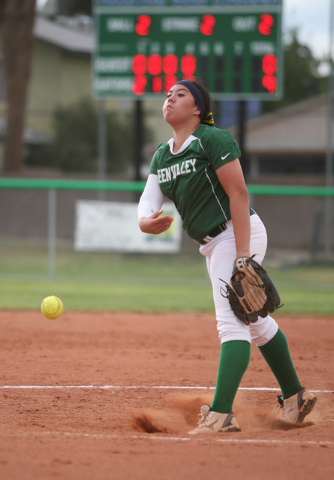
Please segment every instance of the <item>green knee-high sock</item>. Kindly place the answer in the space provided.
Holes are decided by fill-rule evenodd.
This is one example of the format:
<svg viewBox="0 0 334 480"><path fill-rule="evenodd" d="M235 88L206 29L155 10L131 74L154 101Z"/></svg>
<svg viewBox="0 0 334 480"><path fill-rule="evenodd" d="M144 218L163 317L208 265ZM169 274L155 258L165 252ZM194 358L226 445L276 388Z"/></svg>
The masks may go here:
<svg viewBox="0 0 334 480"><path fill-rule="evenodd" d="M248 366L250 358L250 344L245 341L232 341L221 344L221 350L219 364L216 387L215 393L211 408L214 411L222 413L227 413L232 410L233 402L242 378Z"/></svg>
<svg viewBox="0 0 334 480"><path fill-rule="evenodd" d="M279 328L277 334L266 344L258 348L260 351L276 378L282 391L283 399L287 398L295 394L301 386L300 382L296 373L290 354L286 337L282 331Z"/></svg>

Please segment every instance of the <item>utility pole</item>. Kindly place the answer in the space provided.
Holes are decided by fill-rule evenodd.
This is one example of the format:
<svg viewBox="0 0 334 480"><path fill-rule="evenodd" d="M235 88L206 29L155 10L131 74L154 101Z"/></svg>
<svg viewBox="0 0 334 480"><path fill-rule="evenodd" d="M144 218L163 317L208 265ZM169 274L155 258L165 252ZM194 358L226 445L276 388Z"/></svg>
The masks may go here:
<svg viewBox="0 0 334 480"><path fill-rule="evenodd" d="M329 34L329 59L330 69L328 83L328 91L327 95L328 99L327 110L327 143L326 160L325 179L326 187L333 187L333 128L334 106L334 85L333 44L334 12L334 0L330 0L330 11ZM333 198L329 196L325 198L325 239L324 237L325 252L326 256L330 256L332 251L333 239Z"/></svg>
<svg viewBox="0 0 334 480"><path fill-rule="evenodd" d="M107 161L107 142L106 119L106 103L105 99L99 99L98 102L98 168L97 175L99 181L106 181ZM98 190L97 195L98 200L105 200L105 190Z"/></svg>

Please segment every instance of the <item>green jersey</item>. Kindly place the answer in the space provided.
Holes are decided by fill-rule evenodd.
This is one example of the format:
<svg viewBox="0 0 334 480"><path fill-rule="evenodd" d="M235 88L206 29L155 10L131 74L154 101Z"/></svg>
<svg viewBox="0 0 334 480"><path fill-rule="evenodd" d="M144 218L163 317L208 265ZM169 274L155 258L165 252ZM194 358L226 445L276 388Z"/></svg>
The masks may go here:
<svg viewBox="0 0 334 480"><path fill-rule="evenodd" d="M231 219L228 196L222 187L215 172L218 168L240 156L240 150L232 135L228 132L214 127L201 124L183 145L179 152L172 154L173 139L159 145L156 150L151 162L150 173L157 175L162 193L174 203L181 217L184 229L190 237L199 242L219 225Z"/></svg>

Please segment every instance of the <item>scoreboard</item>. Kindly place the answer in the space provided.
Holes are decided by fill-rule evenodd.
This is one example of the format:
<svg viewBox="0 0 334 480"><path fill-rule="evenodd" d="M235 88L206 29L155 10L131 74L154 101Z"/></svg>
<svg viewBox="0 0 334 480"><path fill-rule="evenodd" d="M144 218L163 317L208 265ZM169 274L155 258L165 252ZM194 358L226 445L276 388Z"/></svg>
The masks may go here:
<svg viewBox="0 0 334 480"><path fill-rule="evenodd" d="M203 79L213 99L255 99L272 100L282 98L282 70L283 66L281 38L281 0L96 0L94 9L96 43L92 64L93 80L93 94L98 97L157 97L165 94L177 80L197 78Z"/></svg>

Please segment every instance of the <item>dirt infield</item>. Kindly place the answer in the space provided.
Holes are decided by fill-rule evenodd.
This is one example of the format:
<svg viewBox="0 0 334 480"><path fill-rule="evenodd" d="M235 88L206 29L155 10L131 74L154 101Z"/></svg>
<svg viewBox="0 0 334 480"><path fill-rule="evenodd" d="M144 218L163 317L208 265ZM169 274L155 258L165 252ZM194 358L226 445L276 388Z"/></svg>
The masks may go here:
<svg viewBox="0 0 334 480"><path fill-rule="evenodd" d="M334 479L334 374L334 318L311 318L276 316L288 339L292 355L302 384L317 392L318 402L304 426L298 428L283 424L273 410L276 405L277 384L256 347L252 346L251 360L236 399L234 411L242 432L194 438L186 434L196 423L201 404L209 402L213 396L220 348L213 314L172 314L94 313L65 312L59 320L45 320L39 312L0 311L1 365L0 397L1 401L0 452L0 478L6 480L46 480L55 478L77 480L170 479L251 480Z"/></svg>

